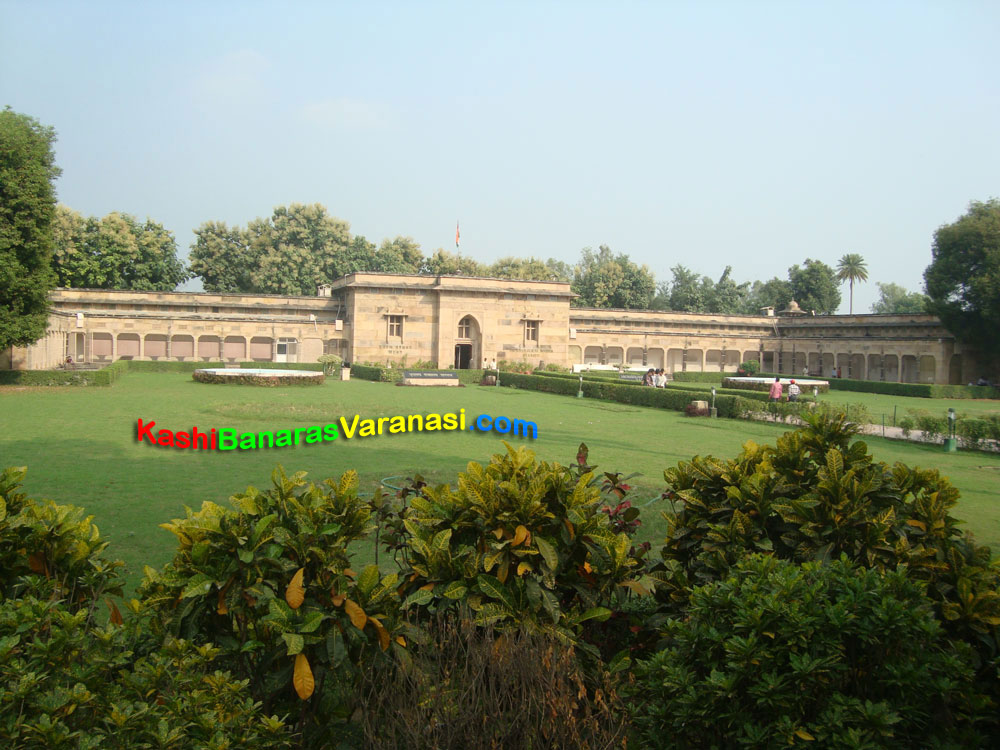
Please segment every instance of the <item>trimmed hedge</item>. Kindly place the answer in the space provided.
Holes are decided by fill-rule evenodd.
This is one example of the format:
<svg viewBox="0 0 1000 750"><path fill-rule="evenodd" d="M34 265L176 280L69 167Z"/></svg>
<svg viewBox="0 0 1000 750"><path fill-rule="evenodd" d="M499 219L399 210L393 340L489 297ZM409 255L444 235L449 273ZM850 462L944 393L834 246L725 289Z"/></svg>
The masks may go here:
<svg viewBox="0 0 1000 750"><path fill-rule="evenodd" d="M992 386L981 386L897 383L861 380L846 378L826 378L830 384L831 390L859 392L925 398L984 399L1000 399L1000 389ZM775 373L760 373L755 377L775 377L780 375ZM798 377L794 375L784 374L779 377Z"/></svg>
<svg viewBox="0 0 1000 750"><path fill-rule="evenodd" d="M694 383L706 381L690 381L678 383L669 381L663 390L673 390L701 394L707 398L702 400L710 399L710 390ZM717 387L717 396L724 395L730 395L754 400L765 401L769 400L768 394L762 394L757 392ZM606 377L590 377L590 374L584 374L584 382L612 383L629 387L644 387L641 382L631 381L623 381ZM537 371L534 375L567 379L579 384L580 374L572 374ZM802 394L803 401L806 395Z"/></svg>
<svg viewBox="0 0 1000 750"><path fill-rule="evenodd" d="M835 390L927 398L978 399L996 399L999 395L997 389L989 386L971 386L928 384L896 383L847 379L830 379L831 389Z"/></svg>
<svg viewBox="0 0 1000 750"><path fill-rule="evenodd" d="M156 361L138 360L119 360L114 363L127 365L127 371L142 372L179 372L190 373L197 369L216 368L225 368L225 363L221 361L180 361L160 360Z"/></svg>
<svg viewBox="0 0 1000 750"><path fill-rule="evenodd" d="M307 377L287 375L264 376L256 373L242 373L234 369L231 374L224 375L215 373L195 371L192 375L194 380L201 383L218 384L252 385L257 386L271 387L292 385L298 386L321 385L325 380L325 375L318 371L318 377Z"/></svg>
<svg viewBox="0 0 1000 750"><path fill-rule="evenodd" d="M689 390L636 387L631 384L607 383L585 380L583 384L583 393L587 397L627 404L681 411L693 400L707 400L696 396L705 396L705 391L694 392ZM574 379L536 375L523 375L503 373L500 380L500 386L575 396L579 388L579 378ZM738 418L744 414L761 410L757 402L743 396L717 395L715 404L720 417Z"/></svg>
<svg viewBox="0 0 1000 750"><path fill-rule="evenodd" d="M190 373L200 369L224 368L227 363L219 361L188 361L118 360L98 370L0 370L0 385L49 386L110 386L128 372L167 372ZM277 369L322 371L323 367L320 363L302 363L247 362L239 364L241 368L260 369Z"/></svg>
<svg viewBox="0 0 1000 750"><path fill-rule="evenodd" d="M313 371L320 372L324 370L323 364L319 363L288 363L266 362L243 362L239 364L241 369L271 369L290 370Z"/></svg>
<svg viewBox="0 0 1000 750"><path fill-rule="evenodd" d="M109 385L118 375L112 375L103 370L5 370L0 372L0 385L43 386L76 386Z"/></svg>
<svg viewBox="0 0 1000 750"><path fill-rule="evenodd" d="M407 370L429 370L455 373L462 385L477 385L481 382L485 371L481 369L446 369L407 367L388 367L352 364L350 369L353 377L376 382L398 382L402 380L403 372ZM501 382L505 376L513 374L501 371ZM559 373L548 373L556 376ZM496 372L490 370L491 374Z"/></svg>
<svg viewBox="0 0 1000 750"><path fill-rule="evenodd" d="M732 377L736 375L735 371L733 372L683 372L674 372L672 377L675 382L691 382L714 383L721 383L724 377Z"/></svg>

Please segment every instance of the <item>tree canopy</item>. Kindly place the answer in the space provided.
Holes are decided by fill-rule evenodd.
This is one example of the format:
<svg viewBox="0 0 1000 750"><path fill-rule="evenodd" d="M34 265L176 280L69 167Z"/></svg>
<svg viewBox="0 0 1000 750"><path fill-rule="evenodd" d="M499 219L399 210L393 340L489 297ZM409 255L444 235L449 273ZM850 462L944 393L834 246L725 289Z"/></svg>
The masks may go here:
<svg viewBox="0 0 1000 750"><path fill-rule="evenodd" d="M474 276L487 276L487 267L471 258L439 248L435 253L425 259L421 272L430 275L451 275Z"/></svg>
<svg viewBox="0 0 1000 750"><path fill-rule="evenodd" d="M647 266L638 266L624 254L615 255L608 246L602 244L596 253L590 248L583 249L581 260L575 268L572 289L580 297L574 301L575 305L589 307L635 309L648 308L655 292L655 280Z"/></svg>
<svg viewBox="0 0 1000 750"><path fill-rule="evenodd" d="M190 276L177 256L177 247L173 235L160 224L149 219L142 223L130 215L114 212L101 219L93 217L86 219L78 213L64 206L57 206L53 229L54 246L53 267L60 286L69 287L170 291Z"/></svg>
<svg viewBox="0 0 1000 750"><path fill-rule="evenodd" d="M832 314L836 312L841 300L836 275L831 267L821 261L806 258L802 267L795 265L789 268L788 277L793 297L803 311L814 311L818 314Z"/></svg>
<svg viewBox="0 0 1000 750"><path fill-rule="evenodd" d="M878 314L888 314L923 313L927 311L928 296L918 292L908 292L903 286L893 283L877 283L880 297L871 307L871 312Z"/></svg>
<svg viewBox="0 0 1000 750"><path fill-rule="evenodd" d="M271 217L254 219L243 229L216 222L207 222L195 231L196 239L190 255L191 270L202 278L206 291L301 295L314 295L317 286L356 270L359 255L376 257L374 246L360 238L360 245L351 238L347 222L330 216L321 204L292 204L275 208ZM392 241L383 245L385 261L394 263L405 256L409 246ZM368 265L366 257L360 265Z"/></svg>
<svg viewBox="0 0 1000 750"><path fill-rule="evenodd" d="M953 223L941 226L934 234L931 263L925 271L924 276L927 294L929 298L928 311L937 315L945 326L956 338L977 348L982 359L995 366L1000 358L998 343L1000 327L1000 199L993 198L985 202L973 201L967 212Z"/></svg>
<svg viewBox="0 0 1000 750"><path fill-rule="evenodd" d="M765 282L754 281L749 290L744 305L744 313L749 314L759 314L764 307L773 307L777 310L786 309L793 297L791 284L788 280L775 277Z"/></svg>
<svg viewBox="0 0 1000 750"><path fill-rule="evenodd" d="M51 269L52 241L52 223L56 206L54 182L62 171L55 165L53 146L56 139L55 131L28 116L14 112L9 107L0 112L0 350L30 344L42 337L48 322L48 294L55 284L55 276Z"/></svg>

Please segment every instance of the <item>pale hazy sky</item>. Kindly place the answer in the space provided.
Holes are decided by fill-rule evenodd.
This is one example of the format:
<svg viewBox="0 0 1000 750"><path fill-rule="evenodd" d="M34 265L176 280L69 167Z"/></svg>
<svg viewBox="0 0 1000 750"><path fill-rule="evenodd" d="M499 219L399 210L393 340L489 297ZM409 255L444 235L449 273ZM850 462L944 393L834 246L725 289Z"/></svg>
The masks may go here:
<svg viewBox="0 0 1000 750"><path fill-rule="evenodd" d="M197 225L211 219L241 225L288 202L319 202L371 241L411 234L428 253L439 247L454 250L455 220L462 220L462 253L488 263L506 254L577 261L582 247L604 244L650 266L660 281L677 262L716 278L729 263L738 281L784 275L788 266L812 256L833 265L846 252L860 252L868 262L870 282L855 289L855 310L866 311L876 296L875 280L920 289L935 227L961 216L969 202L1000 194L1000 2L805 2L485 3L11 2L0 0L0 102L56 128L60 201L89 216L119 210L159 221L174 233L185 256Z"/></svg>

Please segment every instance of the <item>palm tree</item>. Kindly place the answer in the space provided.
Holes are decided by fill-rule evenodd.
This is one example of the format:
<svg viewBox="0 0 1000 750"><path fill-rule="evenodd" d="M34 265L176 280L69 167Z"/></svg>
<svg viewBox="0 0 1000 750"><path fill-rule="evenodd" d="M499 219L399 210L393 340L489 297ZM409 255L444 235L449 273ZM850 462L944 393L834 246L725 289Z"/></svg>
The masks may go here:
<svg viewBox="0 0 1000 750"><path fill-rule="evenodd" d="M844 254L838 263L837 277L841 282L848 281L850 285L850 314L853 314L853 286L855 281L867 281L868 277L866 265L862 255L855 253Z"/></svg>

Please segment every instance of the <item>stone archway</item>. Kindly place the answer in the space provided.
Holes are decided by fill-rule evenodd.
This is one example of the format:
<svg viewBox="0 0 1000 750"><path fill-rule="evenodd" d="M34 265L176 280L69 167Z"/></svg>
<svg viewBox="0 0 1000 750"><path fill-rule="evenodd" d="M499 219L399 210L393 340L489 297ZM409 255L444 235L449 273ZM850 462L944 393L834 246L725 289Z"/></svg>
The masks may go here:
<svg viewBox="0 0 1000 750"><path fill-rule="evenodd" d="M962 367L963 363L961 354L953 354L949 362L949 384L958 385L964 385L962 377Z"/></svg>
<svg viewBox="0 0 1000 750"><path fill-rule="evenodd" d="M667 355L667 368L670 373L679 372L683 370L684 354L684 350L673 348L668 350Z"/></svg>
<svg viewBox="0 0 1000 750"><path fill-rule="evenodd" d="M455 352L453 366L457 369L471 369L484 366L483 360L481 329L480 324L473 315L467 314L459 320L455 334Z"/></svg>
<svg viewBox="0 0 1000 750"><path fill-rule="evenodd" d="M626 364L631 367L643 366L645 365L644 358L644 351L642 347L629 347L626 353Z"/></svg>
<svg viewBox="0 0 1000 750"><path fill-rule="evenodd" d="M167 357L167 343L168 339L166 335L162 334L151 333L145 335L143 346L143 356L151 360L155 360Z"/></svg>
<svg viewBox="0 0 1000 750"><path fill-rule="evenodd" d="M686 371L697 372L703 371L704 367L704 352L700 349L689 349L686 350L685 364L686 366Z"/></svg>
<svg viewBox="0 0 1000 750"><path fill-rule="evenodd" d="M171 348L171 356L175 359L183 361L185 357L194 357L194 353L195 349L193 336L184 334L172 335L170 344Z"/></svg>

